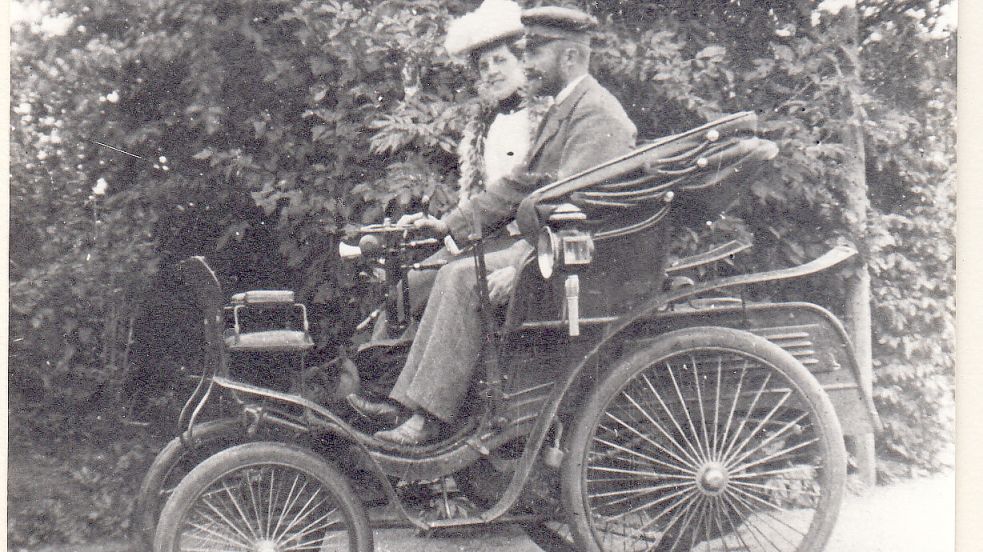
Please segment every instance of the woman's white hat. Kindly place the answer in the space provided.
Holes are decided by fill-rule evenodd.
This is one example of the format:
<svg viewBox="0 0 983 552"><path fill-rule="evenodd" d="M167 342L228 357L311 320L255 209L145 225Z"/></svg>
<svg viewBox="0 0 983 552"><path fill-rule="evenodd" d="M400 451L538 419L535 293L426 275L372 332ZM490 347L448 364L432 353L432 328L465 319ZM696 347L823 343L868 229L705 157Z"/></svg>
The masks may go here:
<svg viewBox="0 0 983 552"><path fill-rule="evenodd" d="M464 57L476 50L502 40L521 36L524 30L521 20L522 9L517 3L510 0L484 0L478 9L450 22L445 41L445 48L452 57Z"/></svg>

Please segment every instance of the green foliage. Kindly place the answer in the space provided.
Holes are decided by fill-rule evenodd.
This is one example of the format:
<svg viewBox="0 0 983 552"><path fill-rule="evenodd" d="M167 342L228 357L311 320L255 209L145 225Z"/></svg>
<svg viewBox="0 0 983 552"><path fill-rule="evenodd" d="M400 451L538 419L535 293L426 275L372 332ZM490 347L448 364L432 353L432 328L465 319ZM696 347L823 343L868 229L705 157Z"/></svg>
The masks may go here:
<svg viewBox="0 0 983 552"><path fill-rule="evenodd" d="M885 10L869 21L863 59L869 93L865 131L868 162L867 175L873 206L868 242L870 271L873 279L875 398L886 427L881 439L882 448L905 466L938 467L940 445L952 441L954 408L955 214L955 40L929 32L938 12L929 8L920 16L898 10Z"/></svg>
<svg viewBox="0 0 983 552"><path fill-rule="evenodd" d="M413 209L426 194L438 212L454 204L455 155L464 105L473 95L468 69L450 62L441 47L446 19L476 6L446 1L168 0L150 5L134 0L102 0L85 4L54 0L49 12L71 18L67 33L49 36L23 25L13 27L11 166L11 392L62 416L100 410L124 377L111 352L126 346L126 320L141 313L141 288L158 269L192 253L210 257L229 292L250 285L249 267L277 265L279 286L294 288L321 313L324 340L345 331L336 315L353 297L346 271L335 255L337 241L354 226ZM753 235L756 247L742 269L764 269L802 262L844 238L861 245L873 276L876 400L887 427L882 448L924 467L935 466L934 452L948 438L949 420L936 415L952 400L953 144L955 36L935 28L948 3L859 1L854 27L805 0L784 2L597 0L583 4L606 23L594 49L594 73L620 97L645 138L688 129L726 112L756 110L762 132L782 148L772 169L759 175L737 209L705 229L680 229L676 246L682 252L736 235ZM857 184L857 147L847 137L862 129L870 206L866 222L842 208ZM794 290L842 313L845 273L820 286Z"/></svg>
<svg viewBox="0 0 983 552"><path fill-rule="evenodd" d="M83 436L65 431L50 431L42 442L33 430L15 421L11 426L8 478L8 504L12 505L7 514L7 547L12 551L32 550L55 543L90 543L95 540L126 537L130 528L130 520L141 479L159 448L144 436L135 437L109 424L102 424L100 437L93 437L92 431Z"/></svg>

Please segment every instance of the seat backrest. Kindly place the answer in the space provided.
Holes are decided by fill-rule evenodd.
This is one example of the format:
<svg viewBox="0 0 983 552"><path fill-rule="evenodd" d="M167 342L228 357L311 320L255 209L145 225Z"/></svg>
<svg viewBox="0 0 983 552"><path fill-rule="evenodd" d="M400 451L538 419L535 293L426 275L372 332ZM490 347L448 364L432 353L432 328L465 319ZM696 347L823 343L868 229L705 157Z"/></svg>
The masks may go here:
<svg viewBox="0 0 983 552"><path fill-rule="evenodd" d="M194 256L179 262L175 267L175 275L185 285L193 291L204 329L205 347L205 369L217 369L222 361L222 350L223 346L222 335L224 324L223 310L224 300L221 286L214 272L209 266L204 258L200 256Z"/></svg>

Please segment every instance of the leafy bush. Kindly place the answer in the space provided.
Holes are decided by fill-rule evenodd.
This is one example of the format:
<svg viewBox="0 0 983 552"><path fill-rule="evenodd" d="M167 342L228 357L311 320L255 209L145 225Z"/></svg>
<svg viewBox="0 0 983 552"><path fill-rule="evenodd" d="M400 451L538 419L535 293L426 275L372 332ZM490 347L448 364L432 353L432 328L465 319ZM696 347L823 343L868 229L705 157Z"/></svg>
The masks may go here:
<svg viewBox="0 0 983 552"><path fill-rule="evenodd" d="M145 436L137 436L105 422L97 423L101 435L80 437L77 431L51 431L43 434L43 441L35 431L15 422L11 427L8 478L8 499L7 544L10 550L35 549L42 544L91 542L98 539L127 537L131 517L142 476L159 448L158 444Z"/></svg>

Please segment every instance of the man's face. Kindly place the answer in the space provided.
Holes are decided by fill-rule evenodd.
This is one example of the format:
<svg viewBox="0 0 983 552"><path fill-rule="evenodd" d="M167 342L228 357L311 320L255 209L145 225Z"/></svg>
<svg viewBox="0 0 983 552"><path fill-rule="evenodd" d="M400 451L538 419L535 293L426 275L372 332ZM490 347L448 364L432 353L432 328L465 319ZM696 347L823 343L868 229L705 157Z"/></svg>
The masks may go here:
<svg viewBox="0 0 983 552"><path fill-rule="evenodd" d="M535 42L531 41L527 44L523 58L524 69L528 83L530 95L537 96L554 96L562 89L563 79L561 74L559 41L551 41Z"/></svg>

